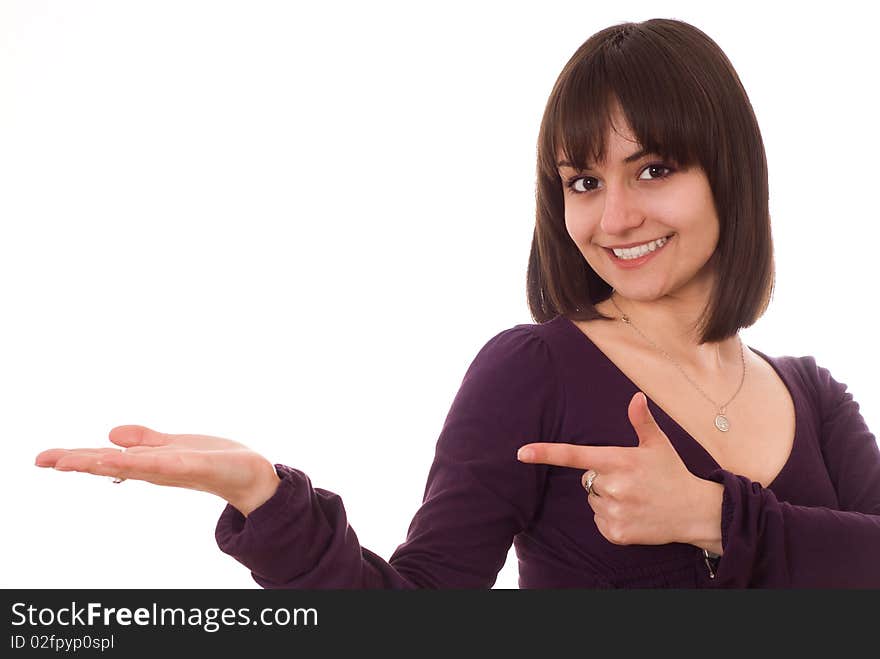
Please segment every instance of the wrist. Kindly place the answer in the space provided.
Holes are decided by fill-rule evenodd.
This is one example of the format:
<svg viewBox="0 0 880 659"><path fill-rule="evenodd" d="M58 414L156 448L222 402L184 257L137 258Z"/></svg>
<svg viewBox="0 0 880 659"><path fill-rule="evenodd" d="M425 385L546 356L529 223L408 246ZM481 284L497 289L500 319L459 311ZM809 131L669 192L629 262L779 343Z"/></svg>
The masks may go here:
<svg viewBox="0 0 880 659"><path fill-rule="evenodd" d="M723 554L721 531L721 517L724 488L722 484L713 481L697 478L694 503L694 514L692 518L692 523L686 542L719 555Z"/></svg>
<svg viewBox="0 0 880 659"><path fill-rule="evenodd" d="M274 467L271 463L266 462L265 466L255 484L239 497L227 500L230 504L240 512L243 516L248 517L251 513L262 505L272 497L276 492L281 481Z"/></svg>

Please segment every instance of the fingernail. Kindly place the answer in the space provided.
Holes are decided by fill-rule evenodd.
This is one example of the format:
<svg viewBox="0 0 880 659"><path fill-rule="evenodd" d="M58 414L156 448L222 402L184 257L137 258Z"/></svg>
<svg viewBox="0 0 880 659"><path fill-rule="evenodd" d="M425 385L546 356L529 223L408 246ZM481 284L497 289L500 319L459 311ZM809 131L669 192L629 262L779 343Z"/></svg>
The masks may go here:
<svg viewBox="0 0 880 659"><path fill-rule="evenodd" d="M53 469L60 471L68 471L72 470L72 468L64 466L57 466Z"/></svg>
<svg viewBox="0 0 880 659"><path fill-rule="evenodd" d="M527 448L520 448L517 454L517 458L521 461L525 461L530 460L534 458L534 453L533 449Z"/></svg>

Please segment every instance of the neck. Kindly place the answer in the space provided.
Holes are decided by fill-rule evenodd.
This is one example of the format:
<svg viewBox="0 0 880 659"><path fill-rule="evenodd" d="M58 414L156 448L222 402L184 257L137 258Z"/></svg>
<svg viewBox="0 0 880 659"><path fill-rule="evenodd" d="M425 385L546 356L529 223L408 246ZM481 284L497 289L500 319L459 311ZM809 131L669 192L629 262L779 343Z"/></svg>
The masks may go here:
<svg viewBox="0 0 880 659"><path fill-rule="evenodd" d="M622 314L627 316L638 332L630 330L636 340L652 351L657 349L646 341L642 334L691 373L704 374L711 377L727 372L734 367L739 368L741 362L740 345L737 336L718 342L699 343L700 338L697 326L701 315L708 299L708 294L700 294L693 291L679 295L668 295L655 300L644 301L623 297L616 289L601 310L605 314L619 318Z"/></svg>

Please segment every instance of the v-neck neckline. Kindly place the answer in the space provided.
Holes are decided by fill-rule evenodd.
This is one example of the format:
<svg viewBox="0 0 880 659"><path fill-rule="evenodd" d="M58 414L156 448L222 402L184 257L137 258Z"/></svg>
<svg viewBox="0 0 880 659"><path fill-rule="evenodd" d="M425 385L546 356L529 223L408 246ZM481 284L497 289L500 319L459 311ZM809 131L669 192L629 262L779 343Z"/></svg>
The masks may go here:
<svg viewBox="0 0 880 659"><path fill-rule="evenodd" d="M778 482L793 460L798 443L799 430L802 425L799 421L800 411L797 397L794 393L788 378L769 356L747 344L744 344L751 350L759 356L773 368L786 388L793 404L795 417L795 426L792 444L789 455L780 470L764 488L769 488ZM651 408L664 417L678 434L686 439L696 450L700 451L706 460L712 465L713 469L724 469L704 446L699 442L677 421L643 391ZM571 320L560 314L555 320L560 322L569 327L581 337L586 340L586 345L594 350L633 390L633 396L636 391L642 391L640 387L610 359L592 339Z"/></svg>

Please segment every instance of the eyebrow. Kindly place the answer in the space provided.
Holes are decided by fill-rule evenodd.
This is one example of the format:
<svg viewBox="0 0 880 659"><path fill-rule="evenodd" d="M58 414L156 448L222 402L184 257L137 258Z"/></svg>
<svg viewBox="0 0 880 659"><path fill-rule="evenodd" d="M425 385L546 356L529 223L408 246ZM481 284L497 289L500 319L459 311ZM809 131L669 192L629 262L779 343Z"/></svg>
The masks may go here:
<svg viewBox="0 0 880 659"><path fill-rule="evenodd" d="M622 159L622 163L628 164L637 160L650 152L644 149L641 149ZM573 164L566 160L557 162L557 167L565 167L574 168ZM586 169L591 169L588 163Z"/></svg>

